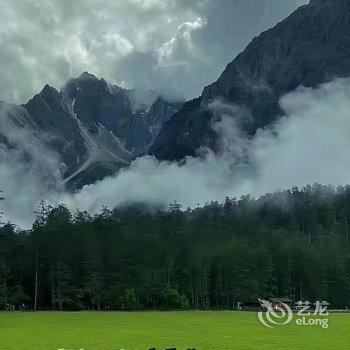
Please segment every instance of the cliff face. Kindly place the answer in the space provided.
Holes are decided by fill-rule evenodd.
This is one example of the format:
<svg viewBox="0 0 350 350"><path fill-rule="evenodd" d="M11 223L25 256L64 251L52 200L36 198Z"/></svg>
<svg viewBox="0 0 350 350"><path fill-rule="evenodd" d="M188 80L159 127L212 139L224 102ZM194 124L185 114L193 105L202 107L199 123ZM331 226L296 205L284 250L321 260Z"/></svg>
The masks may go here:
<svg viewBox="0 0 350 350"><path fill-rule="evenodd" d="M138 155L147 151L165 121L169 120L172 115L177 109L160 98L148 99L148 105L136 106L135 101L136 90L126 90L116 86L109 86L106 81L86 72L77 78L72 79L59 91L47 85L25 105L19 106L8 104L4 102L0 102L0 149L16 149L22 156L22 162L37 166L39 173L47 173L47 177L62 178L64 183L73 183L73 187L79 187L87 183L93 182L113 173L123 166L127 165ZM52 159L50 170L44 168L48 164L40 161L40 155L44 152L48 153L46 159ZM18 135L25 135L22 141ZM143 100L138 98L139 104Z"/></svg>
<svg viewBox="0 0 350 350"><path fill-rule="evenodd" d="M78 119L74 117L72 102L61 93L54 88L46 85L42 91L31 99L23 108L27 112L30 119L35 126L36 133L42 136L41 139L45 144L46 148L54 150L59 156L63 166L63 173L69 173L75 170L82 162L89 157L83 132L82 134L81 129ZM28 128L28 125L23 125L23 128Z"/></svg>
<svg viewBox="0 0 350 350"><path fill-rule="evenodd" d="M138 120L133 117L133 113L129 91L118 87L112 87L111 90L104 79L98 79L94 76L86 72L76 79L72 79L61 91L74 102L74 111L78 119L87 127L90 132L95 133L99 125L102 125L113 133L116 137L120 138L125 148L132 152L138 153L140 151L145 150L152 140L151 134L146 125L142 120Z"/></svg>
<svg viewBox="0 0 350 350"><path fill-rule="evenodd" d="M151 132L154 137L157 137L163 125L170 120L172 116L176 113L180 106L178 104L174 104L170 103L163 99L164 98L159 97L153 104L150 109L147 115L146 122L149 127Z"/></svg>
<svg viewBox="0 0 350 350"><path fill-rule="evenodd" d="M204 145L215 147L215 136L210 127L211 114L206 108L210 102L219 97L229 102L242 106L246 106L251 110L253 121L247 128L247 132L253 134L258 128L263 127L273 122L281 113L278 102L281 96L301 86L313 87L338 77L350 77L350 0L312 0L310 4L300 8L282 22L253 40L247 47L234 61L230 63L217 81L204 89L202 96L197 100L188 103L163 128L152 148L152 152L160 159L180 159L187 155L194 155L199 146Z"/></svg>

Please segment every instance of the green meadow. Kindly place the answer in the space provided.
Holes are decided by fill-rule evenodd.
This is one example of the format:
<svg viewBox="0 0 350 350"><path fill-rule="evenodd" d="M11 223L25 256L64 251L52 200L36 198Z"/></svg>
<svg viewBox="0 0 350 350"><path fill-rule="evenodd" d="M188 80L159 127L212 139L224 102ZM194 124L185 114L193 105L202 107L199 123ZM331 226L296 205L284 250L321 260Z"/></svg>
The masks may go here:
<svg viewBox="0 0 350 350"><path fill-rule="evenodd" d="M162 349L175 348L179 350L191 349L202 350L225 349L229 350L258 349L298 349L302 350L315 349L333 350L350 348L350 314L329 314L329 329L324 329L319 326L299 326L292 324L271 329L262 326L259 322L256 313L246 312L213 311L205 312L192 312L39 312L35 313L5 312L0 313L0 350L55 350L59 349L110 350L124 349L129 350L146 350L151 348Z"/></svg>

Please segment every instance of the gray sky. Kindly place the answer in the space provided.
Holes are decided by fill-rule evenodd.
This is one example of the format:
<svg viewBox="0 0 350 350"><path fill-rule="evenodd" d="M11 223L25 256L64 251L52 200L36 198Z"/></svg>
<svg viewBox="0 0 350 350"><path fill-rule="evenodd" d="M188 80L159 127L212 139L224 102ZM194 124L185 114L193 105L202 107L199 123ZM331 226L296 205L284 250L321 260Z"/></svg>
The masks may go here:
<svg viewBox="0 0 350 350"><path fill-rule="evenodd" d="M0 0L0 99L12 102L24 102L48 83L58 88L71 77L77 75L86 70L127 88L152 88L169 97L187 99L200 95L204 86L216 80L224 68L250 41L256 35L274 25L288 15L300 5L307 3L307 0L98 0Z"/></svg>

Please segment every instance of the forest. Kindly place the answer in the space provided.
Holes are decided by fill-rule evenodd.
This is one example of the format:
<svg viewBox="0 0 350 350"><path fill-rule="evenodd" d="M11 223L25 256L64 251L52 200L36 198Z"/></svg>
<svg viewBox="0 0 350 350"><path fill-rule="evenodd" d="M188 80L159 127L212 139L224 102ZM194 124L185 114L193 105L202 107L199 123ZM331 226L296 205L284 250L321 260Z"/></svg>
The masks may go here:
<svg viewBox="0 0 350 350"><path fill-rule="evenodd" d="M0 309L33 310L142 310L195 309L235 309L238 302L248 302L270 297L288 297L294 300L327 300L333 308L344 308L350 305L350 247L349 236L350 202L350 186L337 187L317 185L280 191L257 198L246 196L239 198L226 198L223 203L213 202L201 207L186 209L176 202L170 204L168 210L153 210L143 205L131 205L112 210L103 207L99 214L93 216L86 212L71 213L64 204L54 208L42 201L37 211L37 217L31 229L24 231L9 223L2 223L0 229Z"/></svg>

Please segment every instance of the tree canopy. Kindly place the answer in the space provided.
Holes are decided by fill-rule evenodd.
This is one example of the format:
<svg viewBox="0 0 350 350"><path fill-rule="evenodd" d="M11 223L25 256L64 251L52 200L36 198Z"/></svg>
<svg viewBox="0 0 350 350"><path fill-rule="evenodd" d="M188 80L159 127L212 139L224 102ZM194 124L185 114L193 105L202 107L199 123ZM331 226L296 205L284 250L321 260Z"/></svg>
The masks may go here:
<svg viewBox="0 0 350 350"><path fill-rule="evenodd" d="M42 203L39 209L37 218L31 230L23 231L10 224L2 225L0 231L0 309L8 306L33 308L36 300L38 309L107 309L134 310L138 309L235 308L238 302L245 302L270 297L288 297L295 300L328 300L334 308L350 305L350 244L349 240L350 188L315 185L266 195L257 199L246 196L239 198L228 198L222 203L212 202L202 207L183 211L178 203L172 203L167 211L153 211L144 206L131 206L111 211L104 207L99 215L92 216L85 212L71 213L64 204L54 208Z"/></svg>

